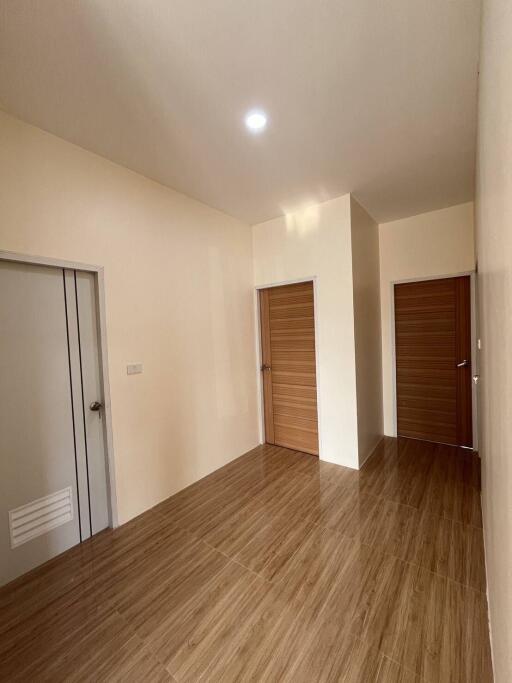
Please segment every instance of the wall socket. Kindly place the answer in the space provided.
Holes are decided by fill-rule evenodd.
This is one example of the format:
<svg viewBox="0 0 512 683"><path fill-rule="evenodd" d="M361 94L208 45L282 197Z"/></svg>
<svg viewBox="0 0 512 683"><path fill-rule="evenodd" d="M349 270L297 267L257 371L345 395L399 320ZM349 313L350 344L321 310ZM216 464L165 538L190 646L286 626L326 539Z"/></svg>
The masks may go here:
<svg viewBox="0 0 512 683"><path fill-rule="evenodd" d="M131 364L127 364L127 375L140 374L143 372L143 364L141 363L129 363Z"/></svg>

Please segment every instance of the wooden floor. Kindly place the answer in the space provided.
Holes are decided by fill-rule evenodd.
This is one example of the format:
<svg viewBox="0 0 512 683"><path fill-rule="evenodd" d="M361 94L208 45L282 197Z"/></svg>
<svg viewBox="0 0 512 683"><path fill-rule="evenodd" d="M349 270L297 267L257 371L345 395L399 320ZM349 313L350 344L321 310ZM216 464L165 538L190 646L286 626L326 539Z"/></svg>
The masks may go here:
<svg viewBox="0 0 512 683"><path fill-rule="evenodd" d="M115 531L108 530L0 591L0 681L305 681L486 683L491 680L479 487L479 462L470 452L409 440L387 439L359 473L276 447L259 447Z"/></svg>

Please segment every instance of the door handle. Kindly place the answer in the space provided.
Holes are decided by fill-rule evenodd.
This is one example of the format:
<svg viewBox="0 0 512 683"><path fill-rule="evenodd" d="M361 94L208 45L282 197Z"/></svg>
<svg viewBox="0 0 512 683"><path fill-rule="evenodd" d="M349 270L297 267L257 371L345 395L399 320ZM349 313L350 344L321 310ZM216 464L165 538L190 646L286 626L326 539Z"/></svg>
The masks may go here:
<svg viewBox="0 0 512 683"><path fill-rule="evenodd" d="M91 403L89 407L90 410L96 412L101 410L103 406L103 405L101 402L95 401Z"/></svg>
<svg viewBox="0 0 512 683"><path fill-rule="evenodd" d="M266 364L262 364L261 367L261 371L269 371L271 370L271 366Z"/></svg>
<svg viewBox="0 0 512 683"><path fill-rule="evenodd" d="M457 368L465 367L469 365L469 360L466 359L456 365Z"/></svg>

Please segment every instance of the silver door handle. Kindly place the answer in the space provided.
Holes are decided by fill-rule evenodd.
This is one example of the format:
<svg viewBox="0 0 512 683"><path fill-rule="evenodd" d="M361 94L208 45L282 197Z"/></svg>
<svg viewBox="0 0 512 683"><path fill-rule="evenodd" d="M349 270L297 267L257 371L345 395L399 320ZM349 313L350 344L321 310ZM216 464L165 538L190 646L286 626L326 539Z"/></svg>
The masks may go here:
<svg viewBox="0 0 512 683"><path fill-rule="evenodd" d="M465 367L469 365L469 360L466 359L456 365L457 368Z"/></svg>
<svg viewBox="0 0 512 683"><path fill-rule="evenodd" d="M269 371L271 370L271 366L266 364L262 364L261 367L261 371Z"/></svg>
<svg viewBox="0 0 512 683"><path fill-rule="evenodd" d="M101 402L95 401L90 404L89 409L92 411L99 411L102 409L103 405Z"/></svg>

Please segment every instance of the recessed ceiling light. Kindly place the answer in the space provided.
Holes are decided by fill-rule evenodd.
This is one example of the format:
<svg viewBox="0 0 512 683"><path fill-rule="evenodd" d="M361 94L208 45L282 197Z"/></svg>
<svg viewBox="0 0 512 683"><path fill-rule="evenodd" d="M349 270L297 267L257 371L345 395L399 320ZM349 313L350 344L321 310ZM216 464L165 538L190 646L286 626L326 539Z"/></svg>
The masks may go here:
<svg viewBox="0 0 512 683"><path fill-rule="evenodd" d="M267 116L264 111L258 110L252 110L246 114L245 118L245 122L246 126L250 132L254 133L258 133L263 131L266 127L267 123Z"/></svg>

